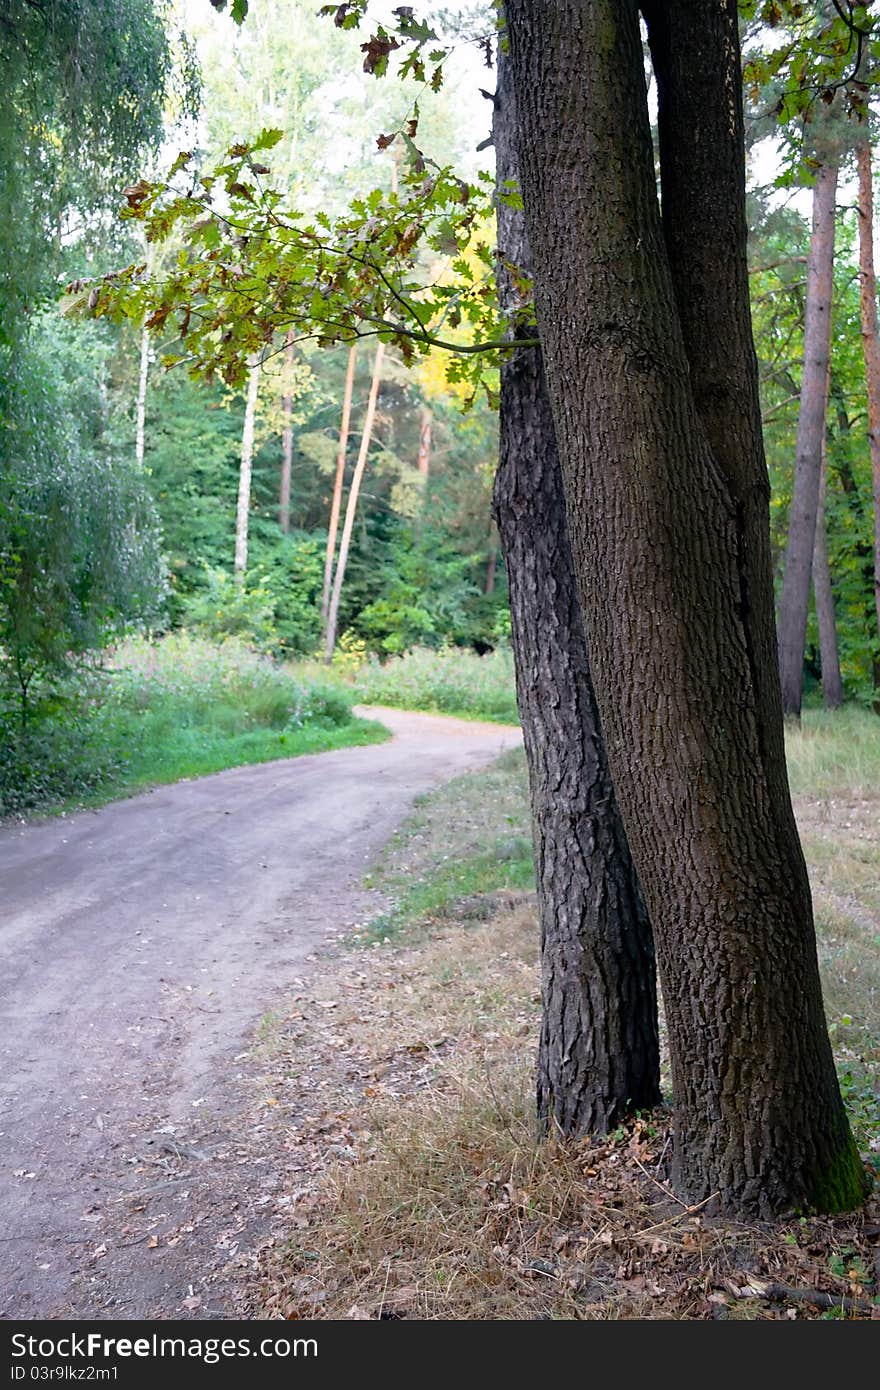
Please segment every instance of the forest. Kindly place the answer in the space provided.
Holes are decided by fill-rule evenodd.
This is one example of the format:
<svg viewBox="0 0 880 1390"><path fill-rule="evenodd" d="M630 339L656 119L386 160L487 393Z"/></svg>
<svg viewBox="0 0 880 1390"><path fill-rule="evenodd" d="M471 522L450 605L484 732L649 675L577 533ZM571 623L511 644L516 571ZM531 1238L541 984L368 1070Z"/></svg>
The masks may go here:
<svg viewBox="0 0 880 1390"><path fill-rule="evenodd" d="M348 768L383 839L349 845L383 905L319 908L335 950L313 986L300 957L251 1010L278 1022L259 1073L260 1103L310 1117L296 1141L310 1179L292 1178L264 1110L251 1127L295 1195L296 1223L255 1253L244 1293L214 1261L197 1290L185 1264L175 1303L118 1301L125 1317L444 1318L876 1318L880 1105L880 340L875 262L880 18L875 5L840 0L471 0L401 7L359 0L0 0L0 862L10 883L29 840L134 795L228 774L257 791L306 754ZM428 761L386 826L378 787L395 746ZM36 1299L42 1315L105 1316L81 1289ZM440 780L442 727L463 740ZM318 1106L314 1078L327 1073L335 1099ZM335 815L323 825L327 846L347 839ZM267 820L259 867L280 847Z"/></svg>

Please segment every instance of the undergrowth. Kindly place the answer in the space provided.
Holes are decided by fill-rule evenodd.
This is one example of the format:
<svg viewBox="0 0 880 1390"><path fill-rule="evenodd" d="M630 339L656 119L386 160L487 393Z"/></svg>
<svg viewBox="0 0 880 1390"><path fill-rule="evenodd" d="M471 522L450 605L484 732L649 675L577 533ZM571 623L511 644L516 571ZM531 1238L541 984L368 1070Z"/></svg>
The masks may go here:
<svg viewBox="0 0 880 1390"><path fill-rule="evenodd" d="M156 643L134 638L105 654L100 667L86 668L60 688L46 694L31 725L22 731L11 712L5 718L0 741L0 815L98 803L140 788L216 772L231 767L381 740L389 735L380 724L353 718L351 693L333 681L300 680L233 639L219 644L177 633Z"/></svg>

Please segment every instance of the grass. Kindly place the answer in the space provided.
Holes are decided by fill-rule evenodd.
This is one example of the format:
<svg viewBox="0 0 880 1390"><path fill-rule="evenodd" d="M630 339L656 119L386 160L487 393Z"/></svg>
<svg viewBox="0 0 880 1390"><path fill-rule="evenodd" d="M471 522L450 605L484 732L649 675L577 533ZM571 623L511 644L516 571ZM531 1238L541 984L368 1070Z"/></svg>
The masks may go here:
<svg viewBox="0 0 880 1390"><path fill-rule="evenodd" d="M213 773L227 768L376 742L389 736L383 725L353 717L351 694L330 681L298 680L236 641L219 644L176 633L156 643L134 638L106 655L106 668L83 674L27 736L15 735L4 740L0 774L0 813L42 812L97 805L148 787Z"/></svg>
<svg viewBox="0 0 880 1390"><path fill-rule="evenodd" d="M879 1291L872 1233L879 1215L875 1198L861 1214L836 1218L805 1217L775 1224L721 1222L675 1202L664 1180L669 1138L667 1113L640 1116L606 1140L536 1143L533 1120L533 1065L540 1006L537 928L532 894L523 754L515 750L485 773L468 775L425 797L372 876L393 903L380 922L363 925L352 949L323 974L321 988L333 1005L298 1013L296 1044L273 1061L293 1117L313 1115L297 1142L322 1176L298 1197L290 1242L267 1255L261 1315L332 1318L532 1319L865 1317ZM813 884L826 1009L843 1091L860 1150L880 1165L880 831L880 779L870 780L880 744L880 721L845 711L839 722L812 715L789 742L797 809ZM346 1131L346 1155L327 1169L324 1155L327 1127ZM299 1078L321 1074L321 1103Z"/></svg>
<svg viewBox="0 0 880 1390"><path fill-rule="evenodd" d="M522 750L510 750L479 776L467 774L420 798L403 831L394 836L366 883L392 900L390 909L361 928L362 940L405 939L421 926L453 913L461 920L470 906L477 915L485 915L483 898L499 890L531 890L534 885L534 869L526 800L526 773Z"/></svg>
<svg viewBox="0 0 880 1390"><path fill-rule="evenodd" d="M790 724L786 731L786 748L791 788L794 794L818 798L839 795L846 797L876 796L880 783L880 717L860 706L850 705L839 711L805 710L800 725Z"/></svg>
<svg viewBox="0 0 880 1390"><path fill-rule="evenodd" d="M381 663L374 659L361 666L353 679L356 698L362 702L512 724L519 723L515 694L512 652L507 648L499 648L484 656L465 649L449 648L441 650L417 649Z"/></svg>

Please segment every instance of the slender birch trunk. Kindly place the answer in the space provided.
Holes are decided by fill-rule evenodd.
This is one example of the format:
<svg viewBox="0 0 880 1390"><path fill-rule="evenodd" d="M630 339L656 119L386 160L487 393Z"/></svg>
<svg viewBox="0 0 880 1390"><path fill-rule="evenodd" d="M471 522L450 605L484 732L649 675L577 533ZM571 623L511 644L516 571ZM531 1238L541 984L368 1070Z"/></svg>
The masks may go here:
<svg viewBox="0 0 880 1390"><path fill-rule="evenodd" d="M145 425L146 403L149 369L150 334L144 326L141 331L138 388L136 406L136 424L135 457L138 470L142 469L145 456ZM148 243L146 255L146 266L148 274L152 272L153 260L153 248Z"/></svg>
<svg viewBox="0 0 880 1390"><path fill-rule="evenodd" d="M423 405L420 414L420 430L417 460L417 467L421 476L427 479L429 475L432 440L432 412L427 406Z"/></svg>
<svg viewBox="0 0 880 1390"><path fill-rule="evenodd" d="M283 397L282 406L284 421L282 433L282 461L279 491L279 522L282 532L286 534L290 531L290 500L293 450L293 428L292 424L293 404L292 390L287 390ZM290 331L287 336L285 352L285 362L288 372L292 370L294 358L293 335Z"/></svg>
<svg viewBox="0 0 880 1390"><path fill-rule="evenodd" d="M361 483L365 469L371 440L384 354L384 345L380 340L377 344L372 377L359 451L348 497L339 553L328 614L325 651L328 664L332 658L336 640L340 600Z"/></svg>
<svg viewBox="0 0 880 1390"><path fill-rule="evenodd" d="M357 350L357 343L350 346L345 380L335 479L330 514L325 562L321 611L322 630L326 636L336 543L344 478Z"/></svg>
<svg viewBox="0 0 880 1390"><path fill-rule="evenodd" d="M247 567L248 551L248 533L255 423L259 386L260 361L251 362L248 383L242 439L236 526L234 570L236 582L243 584Z"/></svg>
<svg viewBox="0 0 880 1390"><path fill-rule="evenodd" d="M142 470L145 454L145 421L147 388L148 382L150 336L148 330L143 329L141 334L139 376L136 412L136 424L135 457L138 470Z"/></svg>

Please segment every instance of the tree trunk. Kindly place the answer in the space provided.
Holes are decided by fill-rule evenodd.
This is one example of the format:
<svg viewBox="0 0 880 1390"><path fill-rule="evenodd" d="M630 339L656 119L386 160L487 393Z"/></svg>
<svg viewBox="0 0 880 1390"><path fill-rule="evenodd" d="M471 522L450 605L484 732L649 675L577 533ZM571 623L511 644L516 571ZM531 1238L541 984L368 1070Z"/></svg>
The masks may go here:
<svg viewBox="0 0 880 1390"><path fill-rule="evenodd" d="M247 567L249 517L255 422L259 387L260 361L251 362L247 390L242 438L236 524L234 571L236 581L243 584Z"/></svg>
<svg viewBox="0 0 880 1390"><path fill-rule="evenodd" d="M290 529L290 502L293 449L293 395L290 390L283 395L282 406L284 422L282 433L282 461L279 491L279 523L283 533L287 534ZM293 334L291 330L287 336L285 351L285 362L288 370L292 370L294 359Z"/></svg>
<svg viewBox="0 0 880 1390"><path fill-rule="evenodd" d="M432 438L432 413L429 407L422 405L420 413L420 430L417 460L418 473L427 480L429 474Z"/></svg>
<svg viewBox="0 0 880 1390"><path fill-rule="evenodd" d="M325 653L328 664L332 659L336 638L340 600L361 483L366 465L371 440L384 354L384 344L379 340L376 347L373 371L359 451L350 487L328 614Z"/></svg>
<svg viewBox="0 0 880 1390"><path fill-rule="evenodd" d="M808 883L788 800L778 690L762 667L772 623L767 563L769 523L765 506L760 538L740 489L766 491L759 466L712 446L710 424L698 411L683 326L659 214L636 0L508 0L509 37L519 113L523 194L534 261L536 301L593 677L616 794L654 927L668 1024L675 1104L673 1182L686 1201L716 1199L724 1210L768 1215L810 1203L828 1211L853 1207L864 1194L864 1177L840 1099L822 1005ZM706 160L728 170L726 195L712 182L733 226L744 227L739 52L735 5L664 5L690 32L690 51L716 78L700 84L710 105L681 136L691 146L705 139ZM725 277L718 291L728 342L740 334L742 307ZM748 381L754 350L734 375ZM688 121L689 93L683 92L681 120Z"/></svg>
<svg viewBox="0 0 880 1390"><path fill-rule="evenodd" d="M813 226L808 261L804 340L804 360L796 444L795 471L779 618L780 673L785 714L800 717L803 683L803 666L825 421L826 380L830 355L830 344L837 167L826 163L818 170L813 199Z"/></svg>
<svg viewBox="0 0 880 1390"><path fill-rule="evenodd" d="M496 526L493 522L490 530L489 545L489 554L487 562L484 586L484 595L489 596L495 592L498 552L498 542L496 532Z"/></svg>
<svg viewBox="0 0 880 1390"><path fill-rule="evenodd" d="M146 403L149 369L150 334L145 326L141 331L139 365L138 388L136 404L136 423L135 458L137 469L142 471L145 455L145 433ZM148 274L152 273L154 261L154 250L152 245L148 243L146 249L146 269Z"/></svg>
<svg viewBox="0 0 880 1390"><path fill-rule="evenodd" d="M147 329L143 329L141 333L138 389L136 407L136 423L135 460L138 471L142 470L145 456L145 423L149 362L150 335Z"/></svg>
<svg viewBox="0 0 880 1390"><path fill-rule="evenodd" d="M336 543L344 479L357 349L357 344L353 343L349 350L345 380L335 479L331 505L325 561L321 612L322 628L326 636Z"/></svg>
<svg viewBox="0 0 880 1390"><path fill-rule="evenodd" d="M827 545L826 503L828 426L823 431L820 470L820 480L812 570L814 595L819 635L824 708L831 710L841 708L844 699L839 657L835 612ZM826 379L825 402L826 420L830 387L830 366Z"/></svg>
<svg viewBox="0 0 880 1390"><path fill-rule="evenodd" d="M651 1107L660 1101L655 959L650 925L618 811L604 752L568 540L561 472L540 350L521 350L501 366L499 464L494 487L494 511L503 546L508 578L517 691L528 769L541 934L542 1018L537 1069L537 1106L540 1127L572 1135L610 1130L629 1109ZM502 311L512 317L520 301L504 261L528 273L530 261L523 213L498 201L499 293ZM508 56L499 52L494 128L498 185L517 178L515 109Z"/></svg>
<svg viewBox="0 0 880 1390"><path fill-rule="evenodd" d="M861 290L861 324L867 388L868 430L871 456L874 518L874 586L878 631L880 636L880 339L878 331L877 296L873 244L873 204L872 149L867 140L858 150L859 196L859 259Z"/></svg>

